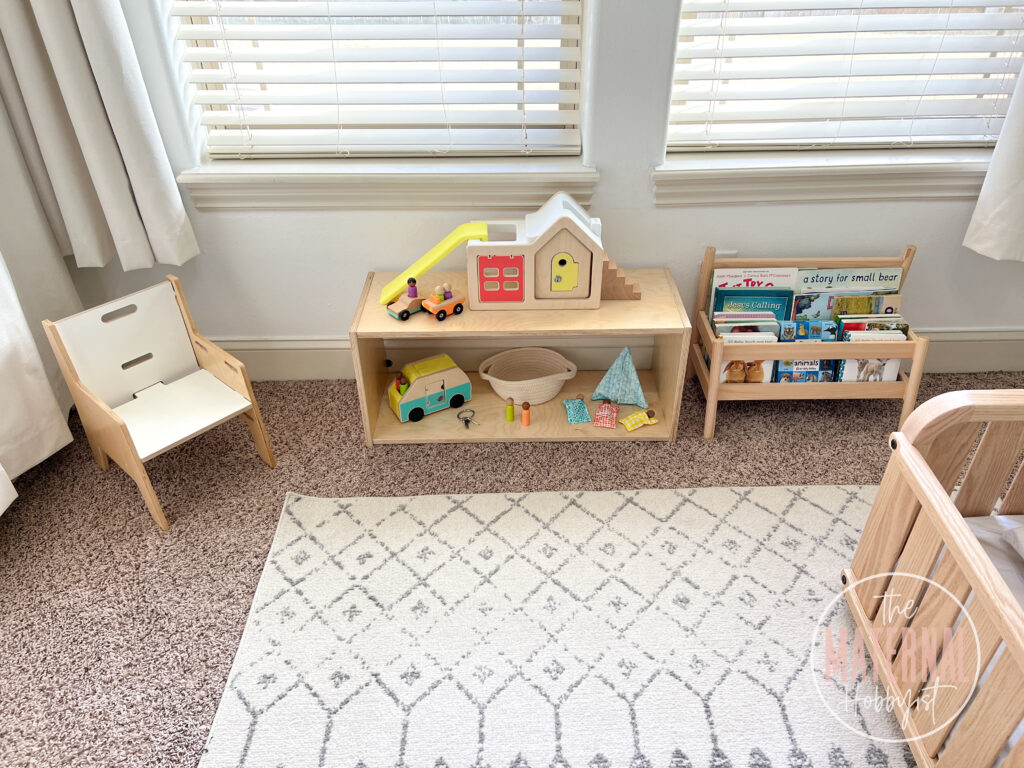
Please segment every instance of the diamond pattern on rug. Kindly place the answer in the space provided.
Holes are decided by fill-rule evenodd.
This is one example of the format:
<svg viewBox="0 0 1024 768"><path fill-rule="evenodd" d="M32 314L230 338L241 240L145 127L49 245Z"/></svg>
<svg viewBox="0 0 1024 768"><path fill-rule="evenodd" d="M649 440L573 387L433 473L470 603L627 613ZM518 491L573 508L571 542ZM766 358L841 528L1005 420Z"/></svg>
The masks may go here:
<svg viewBox="0 0 1024 768"><path fill-rule="evenodd" d="M840 588L839 571L850 562L875 492L874 487L797 487L543 493L328 500L289 494L200 767L329 766L376 768L790 768L848 766L908 768L915 763L903 744L870 741L843 728L828 712L812 686L808 649L816 620ZM894 719L887 714L863 726L882 739L902 736ZM841 707L849 694L834 686L827 693ZM842 605L838 620L854 627Z"/></svg>

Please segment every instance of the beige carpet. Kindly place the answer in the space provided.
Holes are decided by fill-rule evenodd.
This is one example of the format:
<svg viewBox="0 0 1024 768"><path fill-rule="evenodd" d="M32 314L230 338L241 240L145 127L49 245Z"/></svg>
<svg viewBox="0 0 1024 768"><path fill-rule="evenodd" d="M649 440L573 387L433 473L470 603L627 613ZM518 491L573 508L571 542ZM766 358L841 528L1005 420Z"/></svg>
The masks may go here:
<svg viewBox="0 0 1024 768"><path fill-rule="evenodd" d="M887 460L886 437L898 418L898 403L886 401L727 403L721 405L717 438L709 444L700 437L704 401L690 383L685 394L677 444L509 444L366 449L362 443L354 385L350 382L286 382L255 385L280 464L274 471L260 463L243 423L230 423L147 465L173 527L163 534L152 523L132 482L117 468L103 474L95 466L75 418L76 442L15 482L21 497L0 521L0 766L195 766L207 736L287 491L330 497L558 490L763 485L876 484ZM926 376L921 398L956 389L1024 387L1024 373Z"/></svg>

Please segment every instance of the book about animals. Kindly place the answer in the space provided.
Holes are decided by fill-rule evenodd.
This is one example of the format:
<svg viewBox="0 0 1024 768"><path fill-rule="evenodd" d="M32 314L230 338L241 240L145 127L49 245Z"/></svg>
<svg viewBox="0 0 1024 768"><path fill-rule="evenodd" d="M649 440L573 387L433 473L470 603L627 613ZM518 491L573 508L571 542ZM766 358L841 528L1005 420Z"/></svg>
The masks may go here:
<svg viewBox="0 0 1024 768"><path fill-rule="evenodd" d="M899 373L901 361L899 357L876 357L872 358L855 358L840 360L835 379L840 382L873 382L896 381ZM843 336L844 341L858 342L875 341L905 341L905 335L899 331L846 331Z"/></svg>
<svg viewBox="0 0 1024 768"><path fill-rule="evenodd" d="M813 383L820 380L820 370L819 359L793 359L791 360L778 360L775 381L781 383Z"/></svg>
<svg viewBox="0 0 1024 768"><path fill-rule="evenodd" d="M724 362L720 377L720 383L763 383L771 381L774 365L774 360L736 360ZM775 343L777 339L774 333L760 333L755 332L724 335L722 339L726 344L735 343Z"/></svg>
<svg viewBox="0 0 1024 768"><path fill-rule="evenodd" d="M780 341L786 342L805 341L823 341L836 340L836 324L831 321L818 321L796 320L794 321L784 321L780 323Z"/></svg>

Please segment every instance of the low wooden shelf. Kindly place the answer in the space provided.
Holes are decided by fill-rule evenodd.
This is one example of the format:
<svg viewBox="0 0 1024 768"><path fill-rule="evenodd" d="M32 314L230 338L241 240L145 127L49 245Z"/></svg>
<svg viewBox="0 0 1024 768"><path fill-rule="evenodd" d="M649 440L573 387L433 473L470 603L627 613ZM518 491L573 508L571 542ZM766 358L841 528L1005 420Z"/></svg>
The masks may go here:
<svg viewBox="0 0 1024 768"><path fill-rule="evenodd" d="M367 445L511 441L675 441L691 327L671 273L666 269L626 270L628 276L641 285L642 300L603 300L599 308L587 310L467 311L441 322L422 312L404 322L391 318L377 300L383 287L397 274L369 272L350 332L350 336L365 438ZM637 371L650 407L655 409L660 423L629 432L621 426L614 430L597 428L591 423L569 425L561 399L583 392L589 397L606 370L579 371L556 398L531 409L532 425L524 428L518 418L512 424L505 420L504 402L468 367L473 396L467 406L475 409L477 422L468 429L450 413L431 414L418 423L400 423L386 403L386 389L396 371L387 369L388 345L423 346L427 355L441 347L460 364L459 343L468 339L507 347L510 339L518 346L533 346L538 339L557 339L562 346L571 346L574 339L606 341L611 347L619 343L617 338L651 337L653 348L651 369ZM430 272L430 284L448 282L458 291L466 292L466 272Z"/></svg>
<svg viewBox="0 0 1024 768"><path fill-rule="evenodd" d="M726 343L715 334L706 311L713 270L769 266L776 267L821 268L903 267L901 290L916 250L913 246L908 246L900 258L831 259L756 259L716 258L714 248L707 248L702 266L697 298L696 330L689 352L686 378L696 374L706 398L704 438L713 438L715 430L718 402L729 400L826 399L903 399L899 427L914 409L928 347L929 339L910 330L906 341L856 342L824 342ZM733 360L778 360L787 359L829 360L856 359L865 357L899 358L910 361L909 371L900 371L897 381L885 382L749 383L727 383L719 381L723 363Z"/></svg>

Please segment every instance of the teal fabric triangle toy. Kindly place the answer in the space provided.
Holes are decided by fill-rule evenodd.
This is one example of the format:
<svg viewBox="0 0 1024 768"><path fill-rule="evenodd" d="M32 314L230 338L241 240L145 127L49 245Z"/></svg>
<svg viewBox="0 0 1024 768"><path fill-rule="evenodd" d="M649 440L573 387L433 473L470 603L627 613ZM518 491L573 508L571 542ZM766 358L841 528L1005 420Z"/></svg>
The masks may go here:
<svg viewBox="0 0 1024 768"><path fill-rule="evenodd" d="M632 404L644 409L648 408L648 403L643 393L629 348L625 347L599 383L592 396L592 400L608 399L619 404Z"/></svg>

